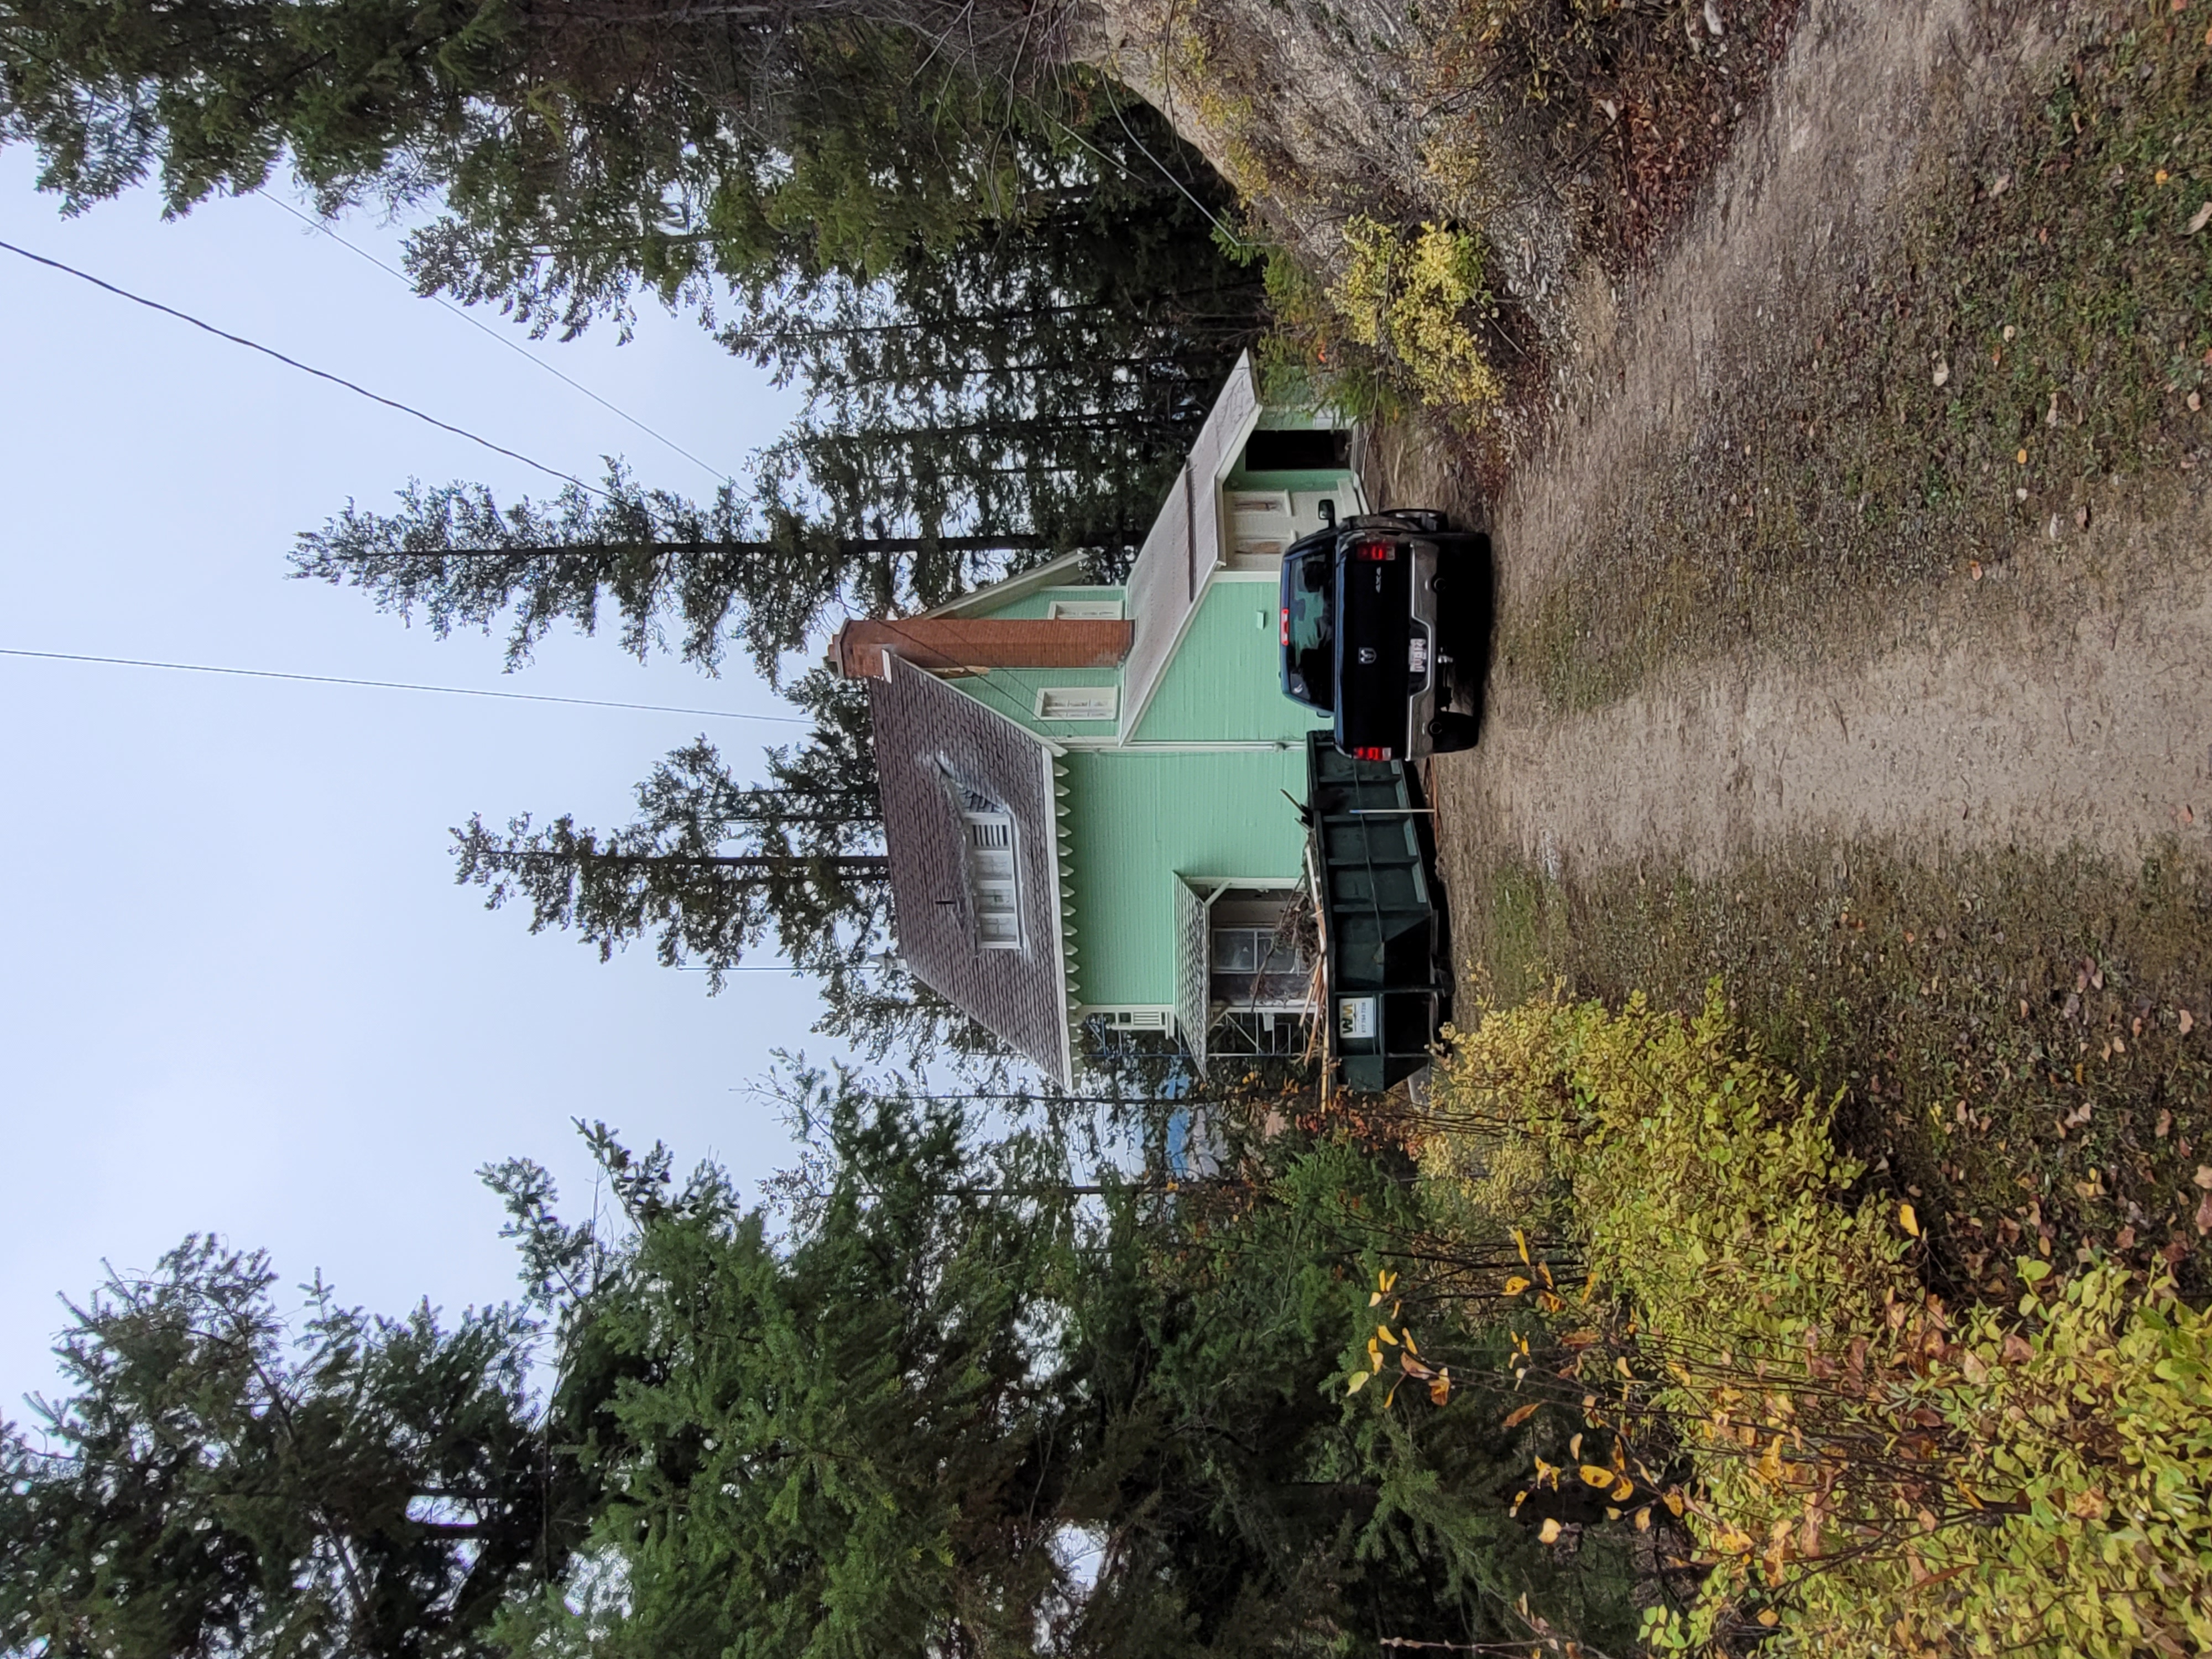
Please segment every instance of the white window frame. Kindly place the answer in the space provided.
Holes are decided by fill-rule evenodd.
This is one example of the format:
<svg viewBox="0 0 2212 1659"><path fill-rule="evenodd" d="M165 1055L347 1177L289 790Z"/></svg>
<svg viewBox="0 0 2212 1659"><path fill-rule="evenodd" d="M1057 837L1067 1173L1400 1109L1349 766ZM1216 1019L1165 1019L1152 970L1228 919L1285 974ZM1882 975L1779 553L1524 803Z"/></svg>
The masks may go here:
<svg viewBox="0 0 2212 1659"><path fill-rule="evenodd" d="M1123 620L1124 605L1122 600L1117 599L1054 599L1048 604L1048 620Z"/></svg>
<svg viewBox="0 0 2212 1659"><path fill-rule="evenodd" d="M1097 1017L1108 1029L1122 1031L1154 1031L1173 1036L1178 1026L1173 1008L1164 1005L1130 1005L1123 1006L1087 1006L1081 1011L1084 1018Z"/></svg>
<svg viewBox="0 0 2212 1659"><path fill-rule="evenodd" d="M963 811L963 857L968 880L976 945L984 950L1019 949L1023 946L1019 870L1019 838L1010 812ZM1003 854L1004 872L986 865Z"/></svg>
<svg viewBox="0 0 2212 1659"><path fill-rule="evenodd" d="M1047 686L1037 689L1034 706L1035 717L1041 720L1109 723L1118 719L1119 686L1110 684L1085 686ZM1055 698L1073 698L1080 696L1094 699L1104 712L1073 714L1051 712L1048 705Z"/></svg>

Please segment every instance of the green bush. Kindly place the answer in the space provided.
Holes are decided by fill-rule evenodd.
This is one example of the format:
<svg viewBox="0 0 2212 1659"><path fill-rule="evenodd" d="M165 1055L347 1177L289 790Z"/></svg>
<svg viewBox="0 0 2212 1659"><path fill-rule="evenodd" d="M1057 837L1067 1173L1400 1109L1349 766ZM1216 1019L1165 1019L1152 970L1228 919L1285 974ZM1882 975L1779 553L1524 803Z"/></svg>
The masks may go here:
<svg viewBox="0 0 2212 1659"><path fill-rule="evenodd" d="M1490 410L1502 399L1503 386L1483 347L1480 330L1492 307L1480 243L1466 231L1426 223L1408 232L1356 215L1344 227L1348 264L1328 293L1352 340L1391 361L1425 403L1468 413Z"/></svg>
<svg viewBox="0 0 2212 1659"><path fill-rule="evenodd" d="M2204 1410L2212 1321L2176 1299L2170 1282L2095 1262L2057 1289L2045 1261L2019 1264L2033 1291L2014 1310L1974 1309L1955 1320L1911 1271L1920 1224L1911 1207L1863 1191L1862 1169L1834 1147L1828 1105L1744 1042L1714 992L1697 1018L1545 996L1511 1010L1488 1010L1439 1069L1425 1146L1426 1172L1460 1191L1468 1217L1498 1224L1503 1200L1528 1203L1528 1219L1588 1264L1582 1298L1604 1331L1567 1334L1590 1424L1619 1441L1610 1463L1581 1470L1643 1526L1661 1502L1687 1521L1706 1577L1693 1605L1650 1613L1645 1639L1662 1650L1739 1644L1747 1635L1819 1654L2035 1650L2098 1658L2212 1650L2212 1425ZM1510 1279L1505 1287L1564 1316L1571 1304L1547 1286ZM1686 1459L1692 1478L1677 1488L1644 1462ZM1577 1474L1540 1464L1537 1478L1553 1486Z"/></svg>

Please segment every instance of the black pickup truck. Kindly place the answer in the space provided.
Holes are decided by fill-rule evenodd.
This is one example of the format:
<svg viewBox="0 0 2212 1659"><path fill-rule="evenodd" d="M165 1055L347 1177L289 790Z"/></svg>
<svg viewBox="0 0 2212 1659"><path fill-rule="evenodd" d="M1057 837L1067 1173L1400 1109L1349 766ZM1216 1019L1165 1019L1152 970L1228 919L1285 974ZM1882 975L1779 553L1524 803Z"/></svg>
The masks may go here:
<svg viewBox="0 0 2212 1659"><path fill-rule="evenodd" d="M1455 708L1454 644L1447 619L1456 617L1455 584L1472 584L1487 556L1487 538L1449 529L1444 514L1426 509L1400 509L1349 519L1297 541L1285 555L1280 576L1281 689L1294 700L1333 717L1336 745L1346 755L1360 760L1407 760L1474 746L1480 727L1468 708Z"/></svg>

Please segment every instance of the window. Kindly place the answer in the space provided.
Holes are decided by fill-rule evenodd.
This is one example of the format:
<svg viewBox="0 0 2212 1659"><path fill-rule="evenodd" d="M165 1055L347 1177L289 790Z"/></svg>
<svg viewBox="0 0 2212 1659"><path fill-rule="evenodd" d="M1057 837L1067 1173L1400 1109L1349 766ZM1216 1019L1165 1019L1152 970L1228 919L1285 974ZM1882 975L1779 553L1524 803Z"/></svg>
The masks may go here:
<svg viewBox="0 0 2212 1659"><path fill-rule="evenodd" d="M963 849L978 945L987 949L1019 948L1021 942L1015 834L1011 816L1002 811L967 811L963 814L967 839Z"/></svg>
<svg viewBox="0 0 2212 1659"><path fill-rule="evenodd" d="M1172 1030L1172 1012L1169 1009L1158 1007L1125 1007L1097 1011L1103 1024L1111 1029L1133 1030L1166 1031Z"/></svg>
<svg viewBox="0 0 2212 1659"><path fill-rule="evenodd" d="M1117 717L1118 689L1111 685L1091 687L1063 686L1042 688L1037 694L1035 713L1039 719L1048 720L1112 720Z"/></svg>
<svg viewBox="0 0 2212 1659"><path fill-rule="evenodd" d="M1212 933L1212 968L1216 974L1268 975L1296 974L1301 967L1300 957L1295 941L1278 936L1273 929L1256 927L1216 927Z"/></svg>
<svg viewBox="0 0 2212 1659"><path fill-rule="evenodd" d="M1122 602L1118 599L1097 599L1093 600L1054 600L1048 605L1048 617L1055 620L1121 620L1123 614Z"/></svg>

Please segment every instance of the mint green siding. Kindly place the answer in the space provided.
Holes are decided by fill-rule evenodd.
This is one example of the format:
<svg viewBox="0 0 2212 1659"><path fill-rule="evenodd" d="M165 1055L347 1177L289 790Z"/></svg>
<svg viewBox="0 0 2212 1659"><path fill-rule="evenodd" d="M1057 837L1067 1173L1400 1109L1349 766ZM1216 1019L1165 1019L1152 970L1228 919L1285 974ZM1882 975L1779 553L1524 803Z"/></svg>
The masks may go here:
<svg viewBox="0 0 2212 1659"><path fill-rule="evenodd" d="M1175 886L1177 877L1229 878L1291 884L1303 872L1304 831L1285 790L1303 799L1305 782L1302 747L1279 750L1168 753L1122 750L1073 751L1064 757L1065 822L1070 833L1068 915L1073 925L1076 957L1071 969L1084 1004L1172 1005L1176 996Z"/></svg>
<svg viewBox="0 0 2212 1659"><path fill-rule="evenodd" d="M1324 720L1282 695L1279 675L1279 589L1275 582L1217 579L1210 586L1179 647L1164 670L1132 738L1134 744L1275 741L1302 744L1305 732Z"/></svg>
<svg viewBox="0 0 2212 1659"><path fill-rule="evenodd" d="M1111 738L1118 731L1118 719L1094 721L1042 720L1036 716L1038 690L1048 686L1120 686L1121 675L1118 667L1080 670L1000 669L953 679L950 683L976 701L1036 732L1052 739ZM998 604L982 603L966 614L973 617L1017 620L1043 618L1054 600L1125 599L1121 587L1061 586L1043 589Z"/></svg>
<svg viewBox="0 0 2212 1659"><path fill-rule="evenodd" d="M1258 489L1337 494L1340 517L1349 517L1352 511L1352 474L1341 469L1247 471L1240 465L1224 478L1223 488L1232 490Z"/></svg>
<svg viewBox="0 0 2212 1659"><path fill-rule="evenodd" d="M1118 686L1121 676L1117 669L1066 670L994 669L987 672L961 677L948 682L968 696L1028 729L1050 738L1113 738L1117 729L1117 720L1078 721L1039 720L1036 714L1038 690L1048 686Z"/></svg>

